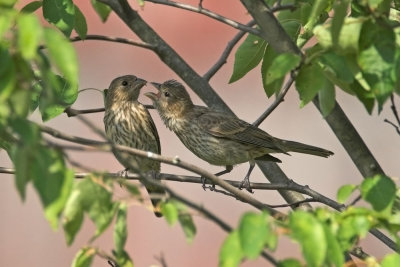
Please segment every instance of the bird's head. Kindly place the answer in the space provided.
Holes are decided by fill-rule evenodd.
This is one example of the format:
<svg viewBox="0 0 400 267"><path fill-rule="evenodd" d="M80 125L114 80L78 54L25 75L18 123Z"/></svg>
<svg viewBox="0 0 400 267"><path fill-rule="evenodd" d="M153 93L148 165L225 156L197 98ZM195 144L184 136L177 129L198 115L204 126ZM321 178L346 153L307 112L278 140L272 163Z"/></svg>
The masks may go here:
<svg viewBox="0 0 400 267"><path fill-rule="evenodd" d="M137 77L133 75L125 75L114 79L111 83L108 90L106 95L105 93L106 105L110 105L113 103L119 103L123 101L137 101L138 99L141 88L147 83L146 81Z"/></svg>
<svg viewBox="0 0 400 267"><path fill-rule="evenodd" d="M160 115L168 117L178 117L183 114L194 106L189 95L184 86L180 83L175 80L168 80L161 84L153 82L150 83L159 91L156 93L150 92L144 94L152 100L153 104L160 114Z"/></svg>

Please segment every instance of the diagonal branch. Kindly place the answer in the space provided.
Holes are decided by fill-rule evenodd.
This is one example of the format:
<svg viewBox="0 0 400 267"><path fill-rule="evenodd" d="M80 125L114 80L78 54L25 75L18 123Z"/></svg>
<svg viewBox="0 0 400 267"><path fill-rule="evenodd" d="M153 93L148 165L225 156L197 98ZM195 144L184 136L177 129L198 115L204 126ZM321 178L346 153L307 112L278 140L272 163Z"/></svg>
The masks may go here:
<svg viewBox="0 0 400 267"><path fill-rule="evenodd" d="M203 76L204 79L208 81L213 77L216 73L227 61L227 59L231 52L234 47L246 33L247 32L241 31L237 33L231 41L229 41L226 47L218 60ZM255 21L253 20L246 24L246 25L250 27L254 25L255 25Z"/></svg>
<svg viewBox="0 0 400 267"><path fill-rule="evenodd" d="M91 35L87 35L85 39L80 38L79 36L69 38L71 42L74 42L80 41L97 40L111 42L126 44L135 46L143 48L150 49L150 50L154 48L154 45L147 43L141 42L119 37L112 37L100 35L96 35L92 34Z"/></svg>

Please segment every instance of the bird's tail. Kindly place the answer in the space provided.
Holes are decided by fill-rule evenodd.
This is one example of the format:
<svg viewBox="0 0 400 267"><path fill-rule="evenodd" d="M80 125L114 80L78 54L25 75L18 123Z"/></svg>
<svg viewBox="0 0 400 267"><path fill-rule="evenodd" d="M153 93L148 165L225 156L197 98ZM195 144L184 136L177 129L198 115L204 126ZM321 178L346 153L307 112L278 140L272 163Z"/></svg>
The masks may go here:
<svg viewBox="0 0 400 267"><path fill-rule="evenodd" d="M321 148L293 141L282 140L282 144L284 148L285 148L287 152L294 152L307 154L314 155L322 157L328 157L334 154L334 153L328 150Z"/></svg>

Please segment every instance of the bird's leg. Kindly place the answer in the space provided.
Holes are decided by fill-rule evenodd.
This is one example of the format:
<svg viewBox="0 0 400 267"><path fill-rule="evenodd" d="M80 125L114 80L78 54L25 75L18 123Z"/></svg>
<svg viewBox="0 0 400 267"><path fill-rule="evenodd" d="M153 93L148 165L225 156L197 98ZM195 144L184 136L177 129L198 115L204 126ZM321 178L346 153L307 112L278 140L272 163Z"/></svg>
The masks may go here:
<svg viewBox="0 0 400 267"><path fill-rule="evenodd" d="M247 191L251 193L253 193L253 190L251 188L249 179L250 175L253 170L255 166L255 161L251 160L253 161L248 162L250 163L250 167L245 177L242 181L239 187L239 189L246 188Z"/></svg>
<svg viewBox="0 0 400 267"><path fill-rule="evenodd" d="M232 171L233 167L232 165L227 165L225 170L219 172L213 175L218 176L219 176L223 175L227 173L230 173ZM213 184L210 186L206 186L205 184L206 178L202 176L201 175L202 186L205 191L207 188L211 190L209 191L214 191L215 187L215 184Z"/></svg>

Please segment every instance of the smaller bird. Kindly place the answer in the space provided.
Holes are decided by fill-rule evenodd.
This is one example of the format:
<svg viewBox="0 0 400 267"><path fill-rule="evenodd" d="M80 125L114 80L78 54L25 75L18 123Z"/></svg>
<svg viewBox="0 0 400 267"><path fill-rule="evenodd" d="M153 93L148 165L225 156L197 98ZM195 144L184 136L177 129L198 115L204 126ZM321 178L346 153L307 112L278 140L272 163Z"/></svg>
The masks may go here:
<svg viewBox="0 0 400 267"><path fill-rule="evenodd" d="M103 121L105 126L106 135L113 143L129 147L148 151L159 154L161 153L161 149L159 137L154 123L147 109L138 100L139 95L141 88L148 82L133 75L126 75L114 79L105 94L105 112ZM154 174L160 171L160 162L145 158L115 151L114 153L119 162L128 170L135 172L150 173ZM150 183L144 179L140 180L151 196L155 194L161 196L165 194L164 188ZM154 212L157 217L162 216L159 205L161 198L150 198L154 208Z"/></svg>
<svg viewBox="0 0 400 267"><path fill-rule="evenodd" d="M246 175L240 186L245 188L252 193L249 180L250 175L255 165L255 160L281 162L281 160L270 155L270 153L282 153L295 152L309 154L324 157L333 156L333 152L317 147L273 137L264 131L234 116L223 112L211 109L207 107L194 105L184 86L176 80L169 80L161 84L152 82L152 84L158 91L157 93L149 92L144 94L151 99L161 118L167 127L174 132L186 147L197 156L202 159L213 165L222 166L226 166L226 170L220 172L215 175L219 175L227 173L231 171L234 165L246 162L250 162L250 167Z"/></svg>

